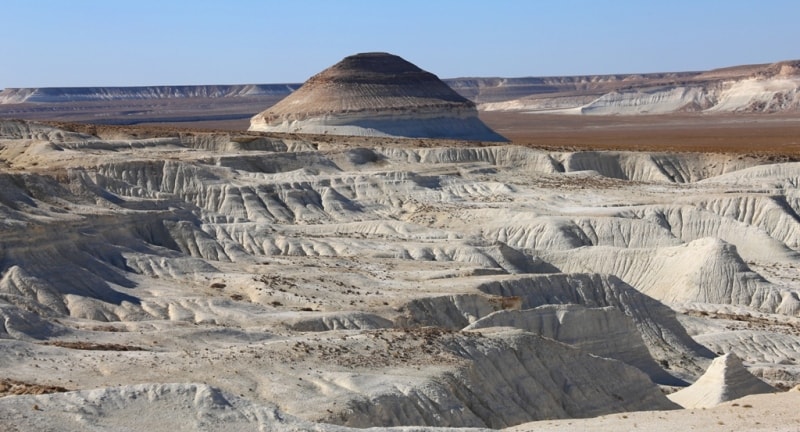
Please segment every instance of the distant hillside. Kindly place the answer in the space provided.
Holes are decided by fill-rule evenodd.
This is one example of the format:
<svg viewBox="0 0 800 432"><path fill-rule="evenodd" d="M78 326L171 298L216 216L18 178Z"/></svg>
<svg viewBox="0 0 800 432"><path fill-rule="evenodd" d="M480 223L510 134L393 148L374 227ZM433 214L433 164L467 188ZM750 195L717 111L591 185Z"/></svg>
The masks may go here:
<svg viewBox="0 0 800 432"><path fill-rule="evenodd" d="M700 74L700 72L682 72L674 73L632 74L571 76L508 78L491 77L485 78L459 78L443 80L457 92L479 104L507 101L529 96L557 94L567 96L601 94L609 90L633 86L643 82L652 83L672 83L690 79Z"/></svg>
<svg viewBox="0 0 800 432"><path fill-rule="evenodd" d="M538 84L513 80L505 81L474 80L477 85L466 85L462 92L471 91L481 110L486 111L506 111L566 114L622 115L663 114L682 112L737 112L760 113L797 112L800 108L800 61L787 61L771 64L739 66L702 72L693 72L666 74L620 75L542 78Z"/></svg>
<svg viewBox="0 0 800 432"><path fill-rule="evenodd" d="M705 71L639 74L593 75L581 76L501 78L497 77L455 78L442 80L458 93L474 102L480 111L497 111L583 115L632 115L686 112L722 113L729 112L770 113L800 111L800 60L767 64L738 66ZM151 121L187 121L217 118L247 118L271 106L299 88L301 83L278 84L56 88L8 88L0 91L0 118L57 119L129 124ZM158 104L147 103L157 100Z"/></svg>
<svg viewBox="0 0 800 432"><path fill-rule="evenodd" d="M241 85L207 85L161 86L113 87L15 88L7 88L0 92L0 104L37 103L48 103L125 100L165 99L184 98L218 98L241 97L270 96L285 96L298 88L300 84L243 84Z"/></svg>

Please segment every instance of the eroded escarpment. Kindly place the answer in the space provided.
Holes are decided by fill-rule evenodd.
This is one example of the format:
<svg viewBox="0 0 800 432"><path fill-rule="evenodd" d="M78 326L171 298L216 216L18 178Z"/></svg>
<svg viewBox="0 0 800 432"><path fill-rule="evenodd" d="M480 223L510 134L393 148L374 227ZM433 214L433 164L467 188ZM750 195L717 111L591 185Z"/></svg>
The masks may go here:
<svg viewBox="0 0 800 432"><path fill-rule="evenodd" d="M217 133L90 133L24 122L2 122L0 128L0 373L5 380L80 391L64 395L5 397L0 408L11 412L22 404L54 407L94 401L102 393L119 406L86 414L90 422L125 415L126 405L155 410L194 397L182 410L253 424L327 428L319 422L349 426L471 426L501 428L539 419L595 416L620 411L675 408L657 386L684 386L698 379L716 354L742 345L744 366L771 383L789 386L800 376L792 351L798 311L796 220L798 163L775 163L753 156L549 151L506 145L488 147L446 142L421 148L379 139L370 147L359 141ZM135 397L163 394L146 403Z"/></svg>
<svg viewBox="0 0 800 432"><path fill-rule="evenodd" d="M554 112L562 114L589 115L638 115L695 112L714 113L794 113L799 109L798 86L800 82L800 61L791 60L767 64L737 66L700 72L538 78L457 80L451 83L456 89L481 103L481 109L489 111Z"/></svg>

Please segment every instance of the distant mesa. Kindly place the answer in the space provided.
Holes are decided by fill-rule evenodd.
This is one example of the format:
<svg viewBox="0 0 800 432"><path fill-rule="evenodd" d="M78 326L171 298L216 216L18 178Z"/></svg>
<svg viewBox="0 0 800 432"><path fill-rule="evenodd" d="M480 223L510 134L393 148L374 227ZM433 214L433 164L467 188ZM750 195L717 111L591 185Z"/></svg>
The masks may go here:
<svg viewBox="0 0 800 432"><path fill-rule="evenodd" d="M443 138L488 141L508 141L492 130L479 119L475 104L457 93L433 74L425 71L398 56L386 53L363 53L347 57L338 63L312 77L297 90L275 105L253 117L249 130L255 131L366 136L387 136L413 138Z"/></svg>

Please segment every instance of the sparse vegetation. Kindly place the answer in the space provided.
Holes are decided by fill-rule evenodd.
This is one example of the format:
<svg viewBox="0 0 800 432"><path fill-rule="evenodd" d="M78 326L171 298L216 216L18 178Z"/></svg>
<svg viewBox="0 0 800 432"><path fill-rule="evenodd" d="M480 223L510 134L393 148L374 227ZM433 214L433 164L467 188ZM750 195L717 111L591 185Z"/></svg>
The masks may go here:
<svg viewBox="0 0 800 432"><path fill-rule="evenodd" d="M99 343L80 341L49 341L42 344L47 345L70 349L81 350L112 351L142 351L145 349L137 346L117 344Z"/></svg>

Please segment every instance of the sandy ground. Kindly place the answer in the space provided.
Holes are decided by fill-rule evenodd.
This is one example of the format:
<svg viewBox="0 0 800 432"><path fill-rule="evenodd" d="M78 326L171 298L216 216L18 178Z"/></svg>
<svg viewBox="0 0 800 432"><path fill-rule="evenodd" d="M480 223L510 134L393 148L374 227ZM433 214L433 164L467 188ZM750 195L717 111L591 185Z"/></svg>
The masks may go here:
<svg viewBox="0 0 800 432"><path fill-rule="evenodd" d="M794 391L777 395L756 395L743 398L708 409L695 409L667 412L637 412L605 416L589 419L580 419L534 422L506 429L513 432L532 431L617 431L624 430L671 431L679 430L690 431L795 431L800 429L800 415L796 408L800 400L800 392Z"/></svg>

